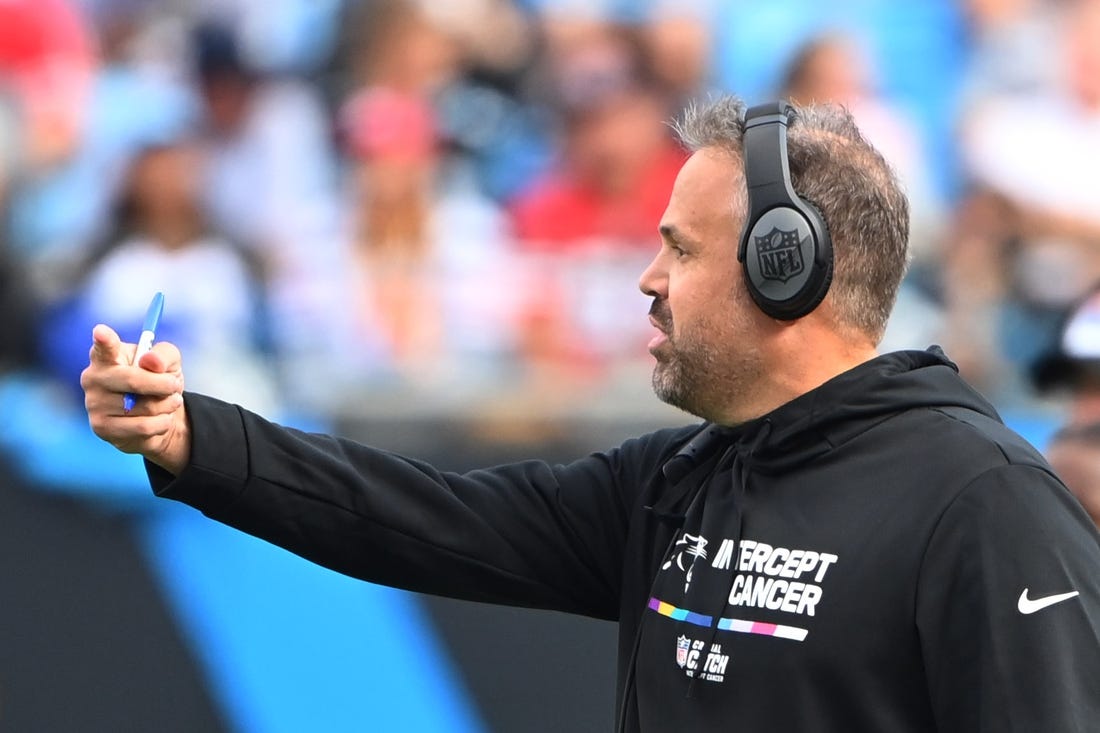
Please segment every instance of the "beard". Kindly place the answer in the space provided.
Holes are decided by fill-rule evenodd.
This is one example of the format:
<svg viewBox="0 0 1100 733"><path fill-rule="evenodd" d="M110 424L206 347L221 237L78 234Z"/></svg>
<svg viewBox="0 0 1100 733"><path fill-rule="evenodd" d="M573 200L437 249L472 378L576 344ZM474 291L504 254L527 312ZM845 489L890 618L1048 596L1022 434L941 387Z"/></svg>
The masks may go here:
<svg viewBox="0 0 1100 733"><path fill-rule="evenodd" d="M714 406L708 395L712 392L709 375L717 369L716 354L695 342L677 346L669 339L658 353L652 377L652 386L657 397L665 403L705 419L707 413L713 410Z"/></svg>
<svg viewBox="0 0 1100 733"><path fill-rule="evenodd" d="M716 346L714 336L731 331L729 323L720 327L710 318L686 327L675 337L671 313L666 300L655 300L650 312L667 339L655 352L656 363L652 377L652 387L657 397L665 403L708 421L719 422L719 416L742 397L763 371L757 350L742 345L732 349L730 344Z"/></svg>

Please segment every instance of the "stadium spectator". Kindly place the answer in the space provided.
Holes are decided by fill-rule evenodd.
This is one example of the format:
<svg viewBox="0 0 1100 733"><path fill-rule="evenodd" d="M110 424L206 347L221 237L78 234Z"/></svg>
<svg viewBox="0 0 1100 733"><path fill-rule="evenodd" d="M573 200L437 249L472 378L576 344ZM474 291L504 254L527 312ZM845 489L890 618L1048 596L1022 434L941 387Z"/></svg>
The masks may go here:
<svg viewBox="0 0 1100 733"><path fill-rule="evenodd" d="M1059 71L1058 86L1039 92L1000 94L972 102L965 110L960 141L969 184L944 261L950 342L965 373L996 394L1008 396L1017 391L1024 368L1052 344L1066 310L1100 277L1100 193L1092 181L1092 161L1100 160L1100 2L1076 0L1062 10L1059 42L1054 45Z"/></svg>
<svg viewBox="0 0 1100 733"><path fill-rule="evenodd" d="M590 23L558 30L550 45L548 62L549 94L562 120L561 158L556 168L519 195L512 205L517 235L526 249L563 252L591 247L596 243L635 249L647 247L684 154L674 143L665 124L669 114L669 102L644 65L645 51L635 33L626 28L605 23Z"/></svg>
<svg viewBox="0 0 1100 733"><path fill-rule="evenodd" d="M1066 402L1066 415L1064 423L1051 439L1046 449L1051 464L1100 527L1100 287L1094 285L1087 296L1073 307L1060 330L1055 346L1032 366L1031 374L1034 384L1041 393L1055 396Z"/></svg>
<svg viewBox="0 0 1100 733"><path fill-rule="evenodd" d="M107 234L121 184L133 157L148 145L180 133L196 124L197 98L182 76L182 61L178 36L170 19L149 11L150 5L139 0L105 0L91 5L87 16L97 52L97 62L91 71L87 96L82 113L84 122L72 153L48 169L20 179L13 195L10 223L13 245L28 263L36 289L47 303L65 296L64 285L72 280L73 269L85 260L90 247Z"/></svg>
<svg viewBox="0 0 1100 733"><path fill-rule="evenodd" d="M375 321L399 371L437 362L442 344L442 317L431 261L434 253L429 229L439 141L431 94L441 83L439 76L450 66L451 44L412 2L393 0L373 5L361 27L364 32L358 64L362 85L347 101L342 112L344 130L354 162L354 245L366 282L367 311Z"/></svg>
<svg viewBox="0 0 1100 733"><path fill-rule="evenodd" d="M349 304L355 291L351 270L351 253L340 233L339 180L332 119L317 89L299 77L273 75L256 68L243 51L236 27L207 19L190 30L194 78L204 106L199 139L207 159L202 202L214 227L253 252L263 265L266 274L271 314L281 324L273 339L280 356L287 393L301 409L328 409L327 401L350 374L369 372L376 355L367 339L350 343L346 335L358 331L358 313Z"/></svg>
<svg viewBox="0 0 1100 733"><path fill-rule="evenodd" d="M393 375L409 387L433 388L440 379L453 385L455 379L481 381L494 372L493 364L511 352L509 284L511 280L509 242L502 213L463 169L459 159L447 156L437 106L438 94L462 74L459 38L422 8L405 0L389 0L371 5L359 21L363 29L354 58L357 84L340 109L340 128L350 166L350 223L363 319L369 337L379 341Z"/></svg>
<svg viewBox="0 0 1100 733"><path fill-rule="evenodd" d="M1059 39L1052 4L1044 0L965 0L960 3L965 17L968 34L966 67L962 70L961 99L964 109L969 103L1007 94L1026 94L1043 92L1056 82L1058 74L1057 54L1052 54L1051 49L1057 46Z"/></svg>
<svg viewBox="0 0 1100 733"><path fill-rule="evenodd" d="M1031 365L1030 375L1033 383L1039 392L1068 399L1067 424L1080 425L1100 420L1100 285L1094 284L1087 295L1074 305L1059 328L1054 345Z"/></svg>
<svg viewBox="0 0 1100 733"><path fill-rule="evenodd" d="M497 202L507 201L545 169L552 154L548 131L549 111L538 105L537 80L544 54L541 26L535 16L510 0L468 0L458 3L428 3L423 8L427 18L452 40L456 67L433 96L437 125L451 167L457 163L463 167L461 185L468 185Z"/></svg>
<svg viewBox="0 0 1100 733"><path fill-rule="evenodd" d="M666 124L669 112L665 89L656 83L645 64L645 51L636 30L609 23L558 20L550 34L547 63L548 96L561 120L560 158L555 166L512 201L510 209L519 248L531 273L537 273L539 288L525 288L527 297L521 305L523 359L549 383L576 384L605 378L607 368L627 353L636 354L644 335L622 328L624 307L631 307L632 275L642 265L677 172L686 155L673 141Z"/></svg>
<svg viewBox="0 0 1100 733"><path fill-rule="evenodd" d="M73 3L62 0L9 0L0 4L0 98L13 105L20 123L21 137L19 145L21 164L28 172L37 173L66 159L78 145L84 122L84 112L94 60L92 40L87 24Z"/></svg>
<svg viewBox="0 0 1100 733"><path fill-rule="evenodd" d="M1077 426L1067 425L1057 432L1052 438L1046 450L1049 461L1054 469L1080 502L1095 523L1100 529L1100 420L1092 423Z"/></svg>
<svg viewBox="0 0 1100 733"><path fill-rule="evenodd" d="M192 140L170 140L142 151L132 165L120 199L115 231L89 257L71 297L62 301L51 313L53 327L44 329L46 361L69 384L75 384L82 349L70 340L91 321L107 315L138 329L153 291L163 291L167 305L158 335L190 344L192 373L188 376L196 383L230 392L237 401L280 409L266 321L264 279L252 254L234 243L210 224L200 203L203 175L201 151Z"/></svg>
<svg viewBox="0 0 1100 733"><path fill-rule="evenodd" d="M938 295L940 251L945 206L933 184L926 151L916 122L904 109L881 92L875 74L876 65L864 40L851 33L832 32L812 36L796 49L784 72L781 95L798 103L833 103L842 105L850 111L866 137L882 154L895 170L909 197L911 209L910 253L911 261L884 343L884 349L921 347L937 340L942 319Z"/></svg>

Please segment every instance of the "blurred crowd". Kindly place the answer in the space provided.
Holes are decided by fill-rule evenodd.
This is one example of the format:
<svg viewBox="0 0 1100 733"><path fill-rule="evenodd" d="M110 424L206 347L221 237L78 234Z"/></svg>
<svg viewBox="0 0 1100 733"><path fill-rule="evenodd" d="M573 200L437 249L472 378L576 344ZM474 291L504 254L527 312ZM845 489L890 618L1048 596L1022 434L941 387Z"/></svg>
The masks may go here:
<svg viewBox="0 0 1100 733"><path fill-rule="evenodd" d="M1027 403L1038 396L1033 367L1058 349L1066 316L1100 279L1100 189L1092 180L1100 163L1100 0L729 1L500 0L2 0L0 7L0 292L8 322L3 358L77 390L93 324L105 321L133 342L152 293L164 291L166 304L159 337L181 345L189 385L262 411L295 410L326 416L363 412L417 394L422 402L486 406L527 394L559 409L618 393L625 380L648 386L647 305L636 278L658 245L655 229L683 156L667 124L689 100L730 91L755 104L774 97L844 104L900 174L913 204L913 262L883 349L943 344L967 377L999 404Z"/></svg>

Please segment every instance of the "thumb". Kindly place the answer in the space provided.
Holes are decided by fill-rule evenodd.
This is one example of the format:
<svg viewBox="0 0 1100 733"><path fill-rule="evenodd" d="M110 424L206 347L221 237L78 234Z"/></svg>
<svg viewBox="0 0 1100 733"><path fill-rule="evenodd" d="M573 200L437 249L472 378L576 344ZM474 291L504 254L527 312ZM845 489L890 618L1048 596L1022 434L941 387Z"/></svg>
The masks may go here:
<svg viewBox="0 0 1100 733"><path fill-rule="evenodd" d="M152 350L143 355L139 361L139 366L148 371L158 373L177 372L181 371L181 356L179 350L174 344L167 342L160 342L153 346Z"/></svg>
<svg viewBox="0 0 1100 733"><path fill-rule="evenodd" d="M94 327L92 334L93 343L90 353L90 362L105 365L125 364L122 354L122 346L120 337L113 329L103 324L99 324Z"/></svg>

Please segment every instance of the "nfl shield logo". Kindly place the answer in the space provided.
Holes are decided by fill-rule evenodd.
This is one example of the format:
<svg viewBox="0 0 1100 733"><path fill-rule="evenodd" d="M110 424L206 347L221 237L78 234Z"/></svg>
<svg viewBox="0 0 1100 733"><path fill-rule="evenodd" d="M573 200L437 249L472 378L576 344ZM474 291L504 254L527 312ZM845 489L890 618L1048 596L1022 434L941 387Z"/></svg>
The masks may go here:
<svg viewBox="0 0 1100 733"><path fill-rule="evenodd" d="M678 665L682 668L686 665L691 642L686 636L680 636L677 640L676 660Z"/></svg>
<svg viewBox="0 0 1100 733"><path fill-rule="evenodd" d="M797 230L784 231L775 227L765 236L754 236L761 275L766 279L786 282L804 271L804 262L802 254L801 241Z"/></svg>

